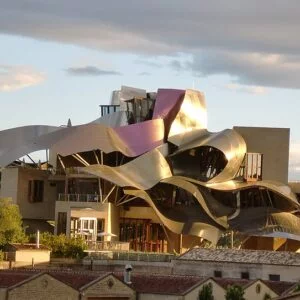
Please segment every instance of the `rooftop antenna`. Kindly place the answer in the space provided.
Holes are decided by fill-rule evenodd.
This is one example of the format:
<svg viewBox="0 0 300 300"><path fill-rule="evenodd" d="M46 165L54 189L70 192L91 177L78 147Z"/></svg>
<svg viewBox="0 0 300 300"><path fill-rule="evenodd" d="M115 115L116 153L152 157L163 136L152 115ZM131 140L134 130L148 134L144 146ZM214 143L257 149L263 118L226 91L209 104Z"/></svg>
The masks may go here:
<svg viewBox="0 0 300 300"><path fill-rule="evenodd" d="M67 127L72 127L71 119L69 118L67 123Z"/></svg>
<svg viewBox="0 0 300 300"><path fill-rule="evenodd" d="M39 249L40 247L40 234L39 230L37 230L36 239L36 248Z"/></svg>

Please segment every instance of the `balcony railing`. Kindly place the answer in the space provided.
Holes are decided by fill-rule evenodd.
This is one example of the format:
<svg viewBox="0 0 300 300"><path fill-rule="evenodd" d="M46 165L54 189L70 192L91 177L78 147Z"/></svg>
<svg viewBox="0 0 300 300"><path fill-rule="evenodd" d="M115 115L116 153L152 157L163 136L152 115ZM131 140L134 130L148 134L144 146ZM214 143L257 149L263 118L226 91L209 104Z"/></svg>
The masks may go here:
<svg viewBox="0 0 300 300"><path fill-rule="evenodd" d="M96 194L66 194L60 193L58 196L58 201L62 201L71 202L69 201L76 202L100 202L100 196Z"/></svg>
<svg viewBox="0 0 300 300"><path fill-rule="evenodd" d="M87 246L88 250L93 251L129 251L130 243L128 242L124 242L116 241L118 242L110 241L98 241L100 242L87 241Z"/></svg>

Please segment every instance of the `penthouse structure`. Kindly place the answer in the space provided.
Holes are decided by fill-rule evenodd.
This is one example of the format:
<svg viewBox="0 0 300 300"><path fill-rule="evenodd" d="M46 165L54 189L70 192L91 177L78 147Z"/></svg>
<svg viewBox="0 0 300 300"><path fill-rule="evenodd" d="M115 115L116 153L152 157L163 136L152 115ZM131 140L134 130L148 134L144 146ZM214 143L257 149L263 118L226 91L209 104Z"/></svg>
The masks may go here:
<svg viewBox="0 0 300 300"><path fill-rule="evenodd" d="M299 240L300 228L298 213L299 205L297 198L288 186L289 129L275 128L236 127L213 133L208 131L206 105L204 94L194 90L159 89L156 93L148 93L144 90L122 87L120 91L114 92L110 105L101 105L101 117L90 123L73 127L70 121L66 127L40 126L28 126L0 131L0 164L2 168L1 197L11 197L19 206L25 222L33 227L46 227L45 220L55 220L55 234L63 233L70 236L82 236L92 243L108 242L111 248L164 252L175 250L179 252L183 249L199 243L204 239L216 244L223 232L230 230L252 236ZM30 156L31 152L45 149L47 154L45 163L36 163ZM19 159L25 155L31 160L31 164Z"/></svg>

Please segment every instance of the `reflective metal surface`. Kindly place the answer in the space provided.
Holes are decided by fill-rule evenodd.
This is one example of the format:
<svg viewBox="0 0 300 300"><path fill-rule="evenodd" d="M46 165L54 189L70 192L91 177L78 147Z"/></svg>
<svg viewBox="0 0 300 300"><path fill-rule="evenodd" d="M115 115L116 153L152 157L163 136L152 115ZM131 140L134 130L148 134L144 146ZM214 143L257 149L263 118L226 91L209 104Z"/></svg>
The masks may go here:
<svg viewBox="0 0 300 300"><path fill-rule="evenodd" d="M210 241L214 244L216 244L221 234L220 230L214 226L194 220L190 223L190 219L188 215L181 215L181 220L177 220L168 216L168 211L164 211L164 213L156 206L151 198L147 192L142 190L135 190L125 189L124 192L125 194L135 196L145 200L153 209L163 224L170 230L175 233L180 234L188 234L198 236ZM180 216L176 215L177 219Z"/></svg>
<svg viewBox="0 0 300 300"><path fill-rule="evenodd" d="M115 112L96 120L92 123L65 128L45 126L31 126L12 129L0 132L0 165L4 166L16 159L30 152L47 148L63 156L74 154L78 159L78 152L87 152L99 149L106 153L121 152L127 160L123 164L117 159L115 168L101 163L96 155L98 165L89 165L80 170L92 174L111 182L120 187L124 188L123 192L145 200L154 210L163 224L176 233L191 234L203 237L215 243L219 237L221 230L231 229L246 233L266 235L283 233L291 236L299 234L300 223L297 214L300 208L297 198L286 185L266 180L251 182L236 175L244 168L247 146L241 135L236 130L228 129L213 134L207 130L207 115L204 95L200 92L192 90L159 89L155 99L149 97L144 90L140 91L128 88L124 94L126 99L135 102L135 110ZM125 109L129 103L122 101L121 109ZM185 206L186 199L192 200ZM142 100L146 106L142 107Z"/></svg>
<svg viewBox="0 0 300 300"><path fill-rule="evenodd" d="M169 165L164 157L158 149L155 149L143 155L128 163L118 167L111 167L104 165L93 165L79 169L84 172L95 175L102 178L107 180L119 186L124 187L129 186L144 190L151 188L161 180L168 177L172 176L172 174Z"/></svg>

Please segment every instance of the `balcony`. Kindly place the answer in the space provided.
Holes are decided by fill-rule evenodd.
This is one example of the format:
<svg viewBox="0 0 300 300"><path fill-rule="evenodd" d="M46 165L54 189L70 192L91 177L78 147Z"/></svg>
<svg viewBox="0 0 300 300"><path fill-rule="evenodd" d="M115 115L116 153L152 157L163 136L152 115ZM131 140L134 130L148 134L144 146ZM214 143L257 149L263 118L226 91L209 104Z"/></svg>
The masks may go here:
<svg viewBox="0 0 300 300"><path fill-rule="evenodd" d="M74 202L100 202L100 196L96 194L65 194L61 193L59 194L58 195L58 200L56 201Z"/></svg>

